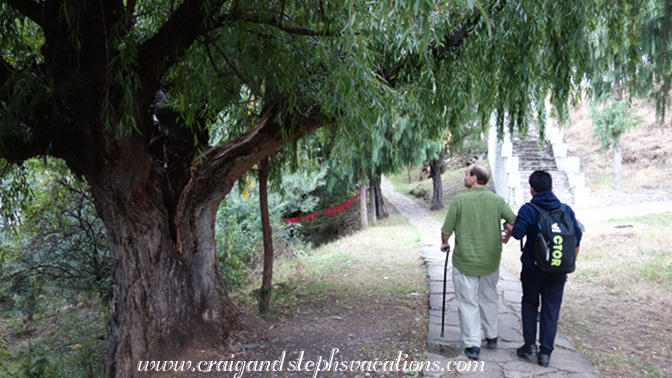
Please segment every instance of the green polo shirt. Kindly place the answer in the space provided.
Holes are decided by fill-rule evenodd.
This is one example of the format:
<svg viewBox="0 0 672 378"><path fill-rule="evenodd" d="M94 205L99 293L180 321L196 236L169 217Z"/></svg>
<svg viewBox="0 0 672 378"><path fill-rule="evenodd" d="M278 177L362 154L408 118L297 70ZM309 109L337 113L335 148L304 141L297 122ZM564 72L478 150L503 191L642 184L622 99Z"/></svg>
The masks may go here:
<svg viewBox="0 0 672 378"><path fill-rule="evenodd" d="M497 270L500 263L502 247L501 239L502 219L506 220L507 223L515 221L515 215L503 198L484 187L472 187L465 193L455 196L450 204L448 213L442 227L442 233L449 236L455 231L455 245L452 258L453 266L465 275L474 276L481 276L490 274Z"/></svg>

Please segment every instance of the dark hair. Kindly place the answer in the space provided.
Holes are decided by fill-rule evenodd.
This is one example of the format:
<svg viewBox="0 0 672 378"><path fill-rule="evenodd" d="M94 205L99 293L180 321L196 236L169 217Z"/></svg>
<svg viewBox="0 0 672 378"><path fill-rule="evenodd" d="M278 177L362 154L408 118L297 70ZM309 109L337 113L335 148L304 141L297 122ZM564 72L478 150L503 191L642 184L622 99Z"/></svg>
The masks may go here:
<svg viewBox="0 0 672 378"><path fill-rule="evenodd" d="M550 191L552 187L552 177L547 171L537 170L532 173L529 178L529 185L533 188L535 192L539 193L541 192Z"/></svg>
<svg viewBox="0 0 672 378"><path fill-rule="evenodd" d="M489 179L489 175L486 169L479 165L473 165L471 168L471 175L476 176L478 185L486 185Z"/></svg>

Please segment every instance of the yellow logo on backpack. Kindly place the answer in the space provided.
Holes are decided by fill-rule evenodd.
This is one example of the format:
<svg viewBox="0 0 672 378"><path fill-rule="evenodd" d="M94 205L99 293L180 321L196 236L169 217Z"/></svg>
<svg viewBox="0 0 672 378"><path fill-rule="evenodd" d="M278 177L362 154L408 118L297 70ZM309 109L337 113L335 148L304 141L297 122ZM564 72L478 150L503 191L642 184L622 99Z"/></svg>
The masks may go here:
<svg viewBox="0 0 672 378"><path fill-rule="evenodd" d="M555 235L553 239L553 244L554 242L551 264L553 266L561 266L562 259L563 253L562 251L563 247L563 239L561 235Z"/></svg>

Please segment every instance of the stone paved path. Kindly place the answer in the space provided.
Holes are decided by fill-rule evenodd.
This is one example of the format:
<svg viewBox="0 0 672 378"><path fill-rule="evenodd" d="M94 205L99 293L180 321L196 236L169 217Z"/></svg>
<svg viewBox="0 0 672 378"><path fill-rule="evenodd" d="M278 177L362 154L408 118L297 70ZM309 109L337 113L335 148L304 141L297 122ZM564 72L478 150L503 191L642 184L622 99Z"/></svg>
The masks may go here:
<svg viewBox="0 0 672 378"><path fill-rule="evenodd" d="M483 367L483 371L443 372L424 372L425 377L451 377L455 376L478 377L540 377L553 378L558 377L577 378L599 377L598 372L589 359L578 352L569 340L559 332L556 338L555 347L549 368L545 368L538 365L535 359L531 361L518 357L515 352L516 348L523 344L520 316L521 284L518 278L501 267L498 286L500 298L498 325L499 341L498 348L491 350L482 348L478 368ZM417 228L421 235L422 254L428 269L430 296L429 331L427 341L427 359L441 367L449 366L449 362L471 361L464 356L460 333L456 302L450 272L453 265L449 262L449 271L446 289L446 308L444 337L440 337L441 333L441 319L445 254L440 251L440 223L424 209L406 197L394 191L390 183L384 179L382 187L384 197L405 217ZM450 244L455 245L451 237Z"/></svg>

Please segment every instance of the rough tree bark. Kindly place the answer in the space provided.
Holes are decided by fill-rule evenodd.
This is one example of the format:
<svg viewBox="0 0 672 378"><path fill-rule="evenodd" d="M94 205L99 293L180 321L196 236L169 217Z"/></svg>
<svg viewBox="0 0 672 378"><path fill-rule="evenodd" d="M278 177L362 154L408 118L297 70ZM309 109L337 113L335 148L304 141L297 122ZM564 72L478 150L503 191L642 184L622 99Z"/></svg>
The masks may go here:
<svg viewBox="0 0 672 378"><path fill-rule="evenodd" d="M259 310L262 314L268 312L270 305L271 292L272 286L273 264L274 254L272 234L268 206L268 158L264 158L260 163L259 176L259 185L260 205L262 229L263 238L264 256L262 279L262 283L260 291Z"/></svg>
<svg viewBox="0 0 672 378"><path fill-rule="evenodd" d="M373 226L377 226L377 211L376 207L377 203L377 197L373 180L371 180L370 185L370 191L371 213L371 222Z"/></svg>
<svg viewBox="0 0 672 378"><path fill-rule="evenodd" d="M367 204L366 186L364 183L360 183L359 193L360 209L360 221L362 229L368 227Z"/></svg>
<svg viewBox="0 0 672 378"><path fill-rule="evenodd" d="M135 143L140 137L119 141L120 148L114 163L97 172L86 171L100 215L107 227L112 257L114 293L108 326L109 335L106 376L135 376L134 367L139 361L172 357L189 345L210 345L226 336L230 330L248 326L250 319L242 316L228 298L226 285L217 264L214 231L215 216L220 203L241 174L285 143L280 126L272 121L276 107L271 107L258 122L257 126L233 141L208 151L204 160L187 166L181 184L177 173L172 175L164 168L186 163L174 153L169 131L161 154L153 153L142 143ZM315 129L319 124L316 118L305 123L305 130Z"/></svg>
<svg viewBox="0 0 672 378"><path fill-rule="evenodd" d="M372 193L375 193L375 199L376 207L375 205L376 212L376 216L380 219L389 217L389 214L385 205L384 199L382 193L380 175L377 181L372 181L371 190Z"/></svg>
<svg viewBox="0 0 672 378"><path fill-rule="evenodd" d="M433 191L432 202L430 210L439 210L443 208L443 196L441 176L441 172L445 155L443 150L441 152L438 159L434 160L430 160L429 164L431 172L430 173L433 183Z"/></svg>

